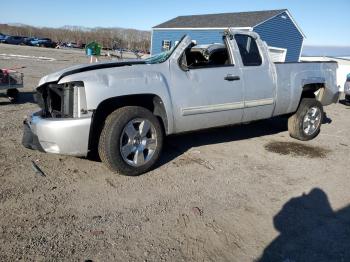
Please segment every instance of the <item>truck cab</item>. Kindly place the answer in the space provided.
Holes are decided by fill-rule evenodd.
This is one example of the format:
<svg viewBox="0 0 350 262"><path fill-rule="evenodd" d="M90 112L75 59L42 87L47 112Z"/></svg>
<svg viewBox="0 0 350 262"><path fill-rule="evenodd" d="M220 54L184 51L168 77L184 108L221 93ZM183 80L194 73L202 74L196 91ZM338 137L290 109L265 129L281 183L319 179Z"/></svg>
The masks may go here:
<svg viewBox="0 0 350 262"><path fill-rule="evenodd" d="M178 63L171 63L172 83L178 87L171 90L175 101L173 105L176 121L176 129L183 131L193 130L208 127L232 124L271 117L274 106L276 83L274 76L275 69L269 58L266 44L258 39L258 35L253 32L237 32L233 34L227 34L223 36L223 44L197 45L189 44L180 56ZM259 106L258 112L254 109Z"/></svg>

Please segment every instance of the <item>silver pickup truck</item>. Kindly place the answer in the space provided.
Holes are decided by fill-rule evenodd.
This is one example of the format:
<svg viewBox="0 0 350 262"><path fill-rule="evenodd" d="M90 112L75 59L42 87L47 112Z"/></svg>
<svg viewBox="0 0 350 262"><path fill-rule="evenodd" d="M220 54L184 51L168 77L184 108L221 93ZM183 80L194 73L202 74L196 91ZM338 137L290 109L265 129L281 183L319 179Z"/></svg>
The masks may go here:
<svg viewBox="0 0 350 262"><path fill-rule="evenodd" d="M29 116L24 123L23 143L26 147L52 153L80 156L86 156L90 153L97 152L99 157L111 170L127 175L138 175L151 169L159 158L165 136L177 133L248 122L283 115L289 116L288 129L291 136L300 140L310 140L318 135L323 118L323 106L338 102L339 95L336 79L337 62L273 63L269 56L268 47L255 32L239 31L229 29L224 32L222 44L197 45L186 35L170 50L141 61L115 62L99 63L72 67L46 76L41 79L37 88L37 100L42 110Z"/></svg>

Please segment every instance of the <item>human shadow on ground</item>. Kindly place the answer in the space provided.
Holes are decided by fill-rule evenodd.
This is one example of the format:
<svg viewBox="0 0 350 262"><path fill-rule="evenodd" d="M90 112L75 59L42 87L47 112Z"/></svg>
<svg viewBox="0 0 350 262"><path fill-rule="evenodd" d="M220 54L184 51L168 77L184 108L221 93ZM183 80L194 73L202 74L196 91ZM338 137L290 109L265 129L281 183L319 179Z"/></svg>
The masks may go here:
<svg viewBox="0 0 350 262"><path fill-rule="evenodd" d="M331 207L327 196L325 192L319 188L315 188L308 194L303 194L302 196L290 199L273 219L274 226L281 234L269 244L265 249L261 257L258 262L276 261L287 261L292 262L306 261L311 262L346 261L350 261L350 205L335 212Z"/></svg>
<svg viewBox="0 0 350 262"><path fill-rule="evenodd" d="M35 92L23 92L19 91L19 94L17 100L14 102L9 101L11 100L0 101L0 106L2 105L6 105L15 104L13 105L20 104L31 103L35 103L34 96ZM7 98L6 92L1 92L0 94L0 98L1 97Z"/></svg>

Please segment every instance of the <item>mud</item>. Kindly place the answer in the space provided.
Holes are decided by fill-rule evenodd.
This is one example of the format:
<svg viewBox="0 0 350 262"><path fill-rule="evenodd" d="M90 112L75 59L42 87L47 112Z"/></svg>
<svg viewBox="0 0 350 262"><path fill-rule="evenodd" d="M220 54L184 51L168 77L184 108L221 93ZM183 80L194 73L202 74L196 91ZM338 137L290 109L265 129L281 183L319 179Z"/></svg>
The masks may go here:
<svg viewBox="0 0 350 262"><path fill-rule="evenodd" d="M290 155L294 157L298 157L319 158L324 158L332 151L330 150L316 146L310 146L305 144L294 142L278 142L274 141L269 143L265 145L266 150L270 152L276 153L282 155Z"/></svg>

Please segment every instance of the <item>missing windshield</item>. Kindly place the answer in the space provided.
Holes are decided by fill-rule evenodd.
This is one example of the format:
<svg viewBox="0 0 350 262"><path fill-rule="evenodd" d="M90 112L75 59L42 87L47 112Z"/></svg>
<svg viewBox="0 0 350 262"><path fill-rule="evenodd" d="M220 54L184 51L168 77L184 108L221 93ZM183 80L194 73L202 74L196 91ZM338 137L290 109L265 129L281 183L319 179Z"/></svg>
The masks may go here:
<svg viewBox="0 0 350 262"><path fill-rule="evenodd" d="M186 36L187 35L184 35L179 42L175 45L168 51L163 52L152 56L144 60L146 64L157 64L162 63L169 59L170 57L183 40Z"/></svg>

